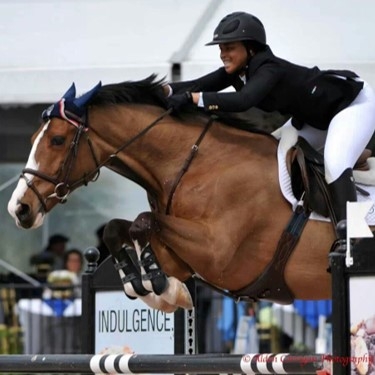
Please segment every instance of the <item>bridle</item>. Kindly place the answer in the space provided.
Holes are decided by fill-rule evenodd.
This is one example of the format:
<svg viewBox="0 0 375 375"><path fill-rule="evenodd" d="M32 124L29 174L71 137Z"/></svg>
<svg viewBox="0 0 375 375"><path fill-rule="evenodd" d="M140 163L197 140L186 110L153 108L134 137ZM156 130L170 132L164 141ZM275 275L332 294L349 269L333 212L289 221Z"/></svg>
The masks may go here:
<svg viewBox="0 0 375 375"><path fill-rule="evenodd" d="M99 162L92 143L88 135L89 128L87 124L86 117L81 118L66 110L63 119L76 128L76 132L71 143L69 150L57 174L57 177L53 177L32 168L27 168L23 169L20 178L24 179L27 185L36 195L44 211L47 212L47 200L53 198L57 199L61 203L66 203L68 197L71 191L81 185L86 185L97 180L100 174L100 169L111 160L117 157L118 153L123 150L145 134L161 120L173 111L169 108L149 125L114 151L109 157L102 162ZM78 152L78 147L83 134L85 136L93 159L95 163L95 168L90 172L85 174L80 178L74 182L69 184L69 178L76 160ZM45 198L42 195L34 184L32 180L25 175L30 174L50 183L55 186L54 192Z"/></svg>
<svg viewBox="0 0 375 375"><path fill-rule="evenodd" d="M118 148L103 161L99 162L96 156L92 142L87 133L89 128L87 124L86 117L81 118L67 111L60 111L62 118L77 129L67 155L58 173L56 178L50 176L40 171L29 168L23 169L20 178L24 179L27 185L35 194L40 202L44 212L48 212L46 203L48 199L55 198L61 203L66 203L68 197L71 191L82 184L86 185L97 180L100 174L100 169L105 165L116 157L122 151L144 135L164 118L172 112L174 108L169 108L145 128L127 141ZM95 168L90 172L84 175L76 181L70 184L68 182L75 161L77 157L79 143L83 134L85 135L93 159L95 163ZM198 138L192 147L190 153L186 159L175 179L169 194L165 214L170 214L172 200L176 189L183 176L187 171L191 163L199 150L199 146L205 135L212 124L217 117L213 114L209 119ZM44 199L42 195L35 186L32 180L28 179L25 174L31 174L56 186L53 193Z"/></svg>

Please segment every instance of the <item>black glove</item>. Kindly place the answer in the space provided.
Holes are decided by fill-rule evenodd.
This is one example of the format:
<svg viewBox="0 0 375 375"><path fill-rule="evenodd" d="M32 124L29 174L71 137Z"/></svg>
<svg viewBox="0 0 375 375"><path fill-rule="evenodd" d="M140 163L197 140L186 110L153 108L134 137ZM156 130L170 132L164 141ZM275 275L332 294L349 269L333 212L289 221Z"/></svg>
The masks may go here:
<svg viewBox="0 0 375 375"><path fill-rule="evenodd" d="M168 108L172 108L174 111L178 111L183 107L188 104L193 103L192 96L191 92L186 92L182 94L177 94L173 95L168 98L167 97Z"/></svg>

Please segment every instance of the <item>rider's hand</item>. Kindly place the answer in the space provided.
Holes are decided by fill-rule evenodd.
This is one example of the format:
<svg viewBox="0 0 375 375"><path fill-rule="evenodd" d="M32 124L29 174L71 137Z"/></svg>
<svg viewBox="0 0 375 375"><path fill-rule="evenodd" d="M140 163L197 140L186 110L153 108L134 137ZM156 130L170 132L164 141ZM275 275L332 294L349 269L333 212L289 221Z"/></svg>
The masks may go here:
<svg viewBox="0 0 375 375"><path fill-rule="evenodd" d="M189 104L193 103L192 95L190 92L186 92L182 94L175 94L167 98L168 106L168 108L172 108L175 112L179 110L186 105Z"/></svg>

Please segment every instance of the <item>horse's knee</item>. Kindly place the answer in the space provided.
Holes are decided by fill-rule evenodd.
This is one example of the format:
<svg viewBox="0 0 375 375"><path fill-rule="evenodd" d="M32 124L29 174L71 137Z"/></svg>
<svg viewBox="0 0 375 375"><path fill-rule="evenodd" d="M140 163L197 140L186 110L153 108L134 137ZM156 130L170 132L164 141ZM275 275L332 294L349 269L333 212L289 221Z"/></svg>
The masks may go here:
<svg viewBox="0 0 375 375"><path fill-rule="evenodd" d="M152 229L153 225L153 216L151 212L144 212L140 214L139 214L133 222L130 227L130 232L145 231L149 231Z"/></svg>
<svg viewBox="0 0 375 375"><path fill-rule="evenodd" d="M111 219L106 225L103 232L103 240L106 246L110 249L114 249L118 248L122 246L124 242L131 245L131 240L129 236L129 228L131 224L130 222L125 220L119 219Z"/></svg>
<svg viewBox="0 0 375 375"><path fill-rule="evenodd" d="M142 248L149 242L152 234L156 228L156 224L154 216L151 212L143 212L137 216L137 217L131 225L129 229L129 233L132 240L138 242Z"/></svg>

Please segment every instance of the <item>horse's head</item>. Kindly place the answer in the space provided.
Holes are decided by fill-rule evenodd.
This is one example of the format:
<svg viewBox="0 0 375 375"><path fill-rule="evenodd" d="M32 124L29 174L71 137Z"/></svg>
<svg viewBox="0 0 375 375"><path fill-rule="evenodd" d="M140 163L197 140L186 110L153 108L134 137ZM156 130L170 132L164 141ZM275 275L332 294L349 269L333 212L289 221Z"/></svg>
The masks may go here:
<svg viewBox="0 0 375 375"><path fill-rule="evenodd" d="M87 103L100 87L100 83L87 93L77 98L75 96L75 88L74 83L61 99L42 113L43 123L32 137L32 148L26 165L22 172L17 186L8 204L8 211L15 220L18 226L25 228L36 228L42 225L45 214L49 211L58 203L64 203L72 190L96 178L99 172L99 163L87 133L86 114Z"/></svg>

